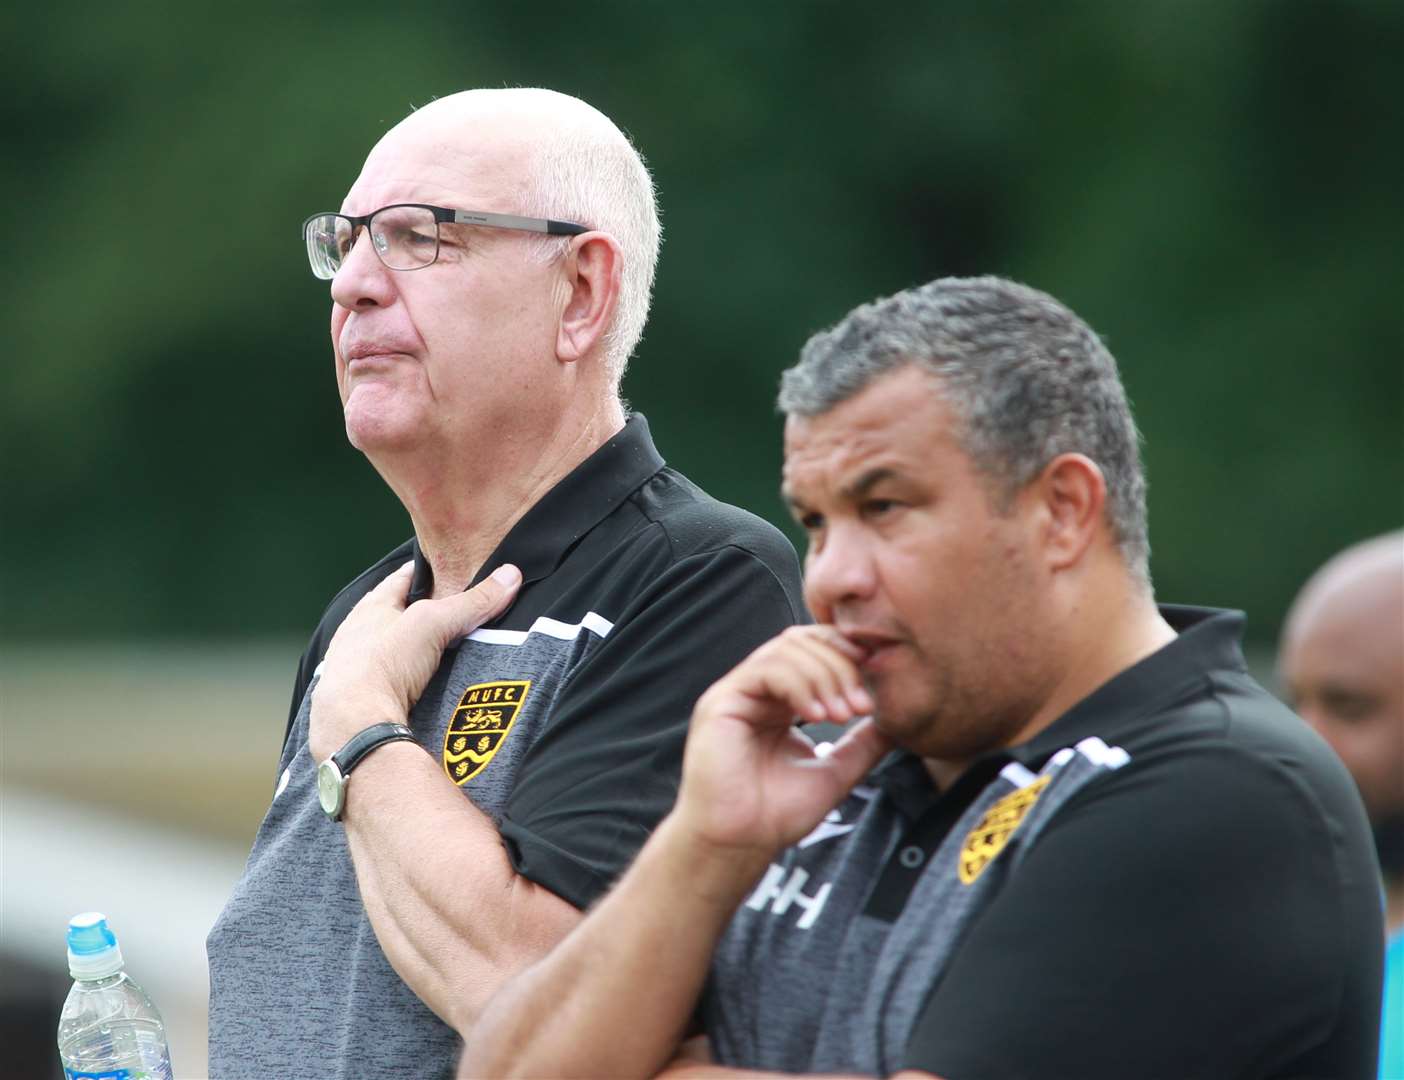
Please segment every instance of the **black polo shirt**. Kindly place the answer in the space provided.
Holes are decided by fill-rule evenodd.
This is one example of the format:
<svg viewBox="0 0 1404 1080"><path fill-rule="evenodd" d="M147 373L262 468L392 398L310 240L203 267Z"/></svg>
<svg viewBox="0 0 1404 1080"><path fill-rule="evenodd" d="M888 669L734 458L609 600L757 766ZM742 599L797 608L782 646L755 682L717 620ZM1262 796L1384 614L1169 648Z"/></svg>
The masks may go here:
<svg viewBox="0 0 1404 1080"><path fill-rule="evenodd" d="M470 800L495 821L516 871L582 908L600 895L621 872L674 801L688 717L699 694L758 645L804 616L797 561L788 540L761 519L712 499L662 462L640 415L522 516L481 570L482 577L504 561L519 566L525 578L514 604L502 617L452 645L410 716L417 738ZM417 561L412 597L430 593L430 571L412 540L385 557L333 600L302 660L275 795L241 879L208 940L211 977L211 1066L217 1076L450 1076L460 1041L398 980L381 951L363 911L342 828L326 820L317 803L306 727L317 671L334 631L357 600L409 557Z"/></svg>
<svg viewBox="0 0 1404 1080"><path fill-rule="evenodd" d="M1179 638L1105 684L1031 741L976 762L947 792L938 792L917 758L893 754L819 827L771 867L733 921L718 950L702 1015L718 1057L723 1063L784 1070L885 1073L916 1067L952 1080L1051 1078L1361 1077L1374 1074L1382 945L1380 892L1365 818L1349 776L1321 739L1248 676L1238 648L1241 614L1163 607Z"/></svg>

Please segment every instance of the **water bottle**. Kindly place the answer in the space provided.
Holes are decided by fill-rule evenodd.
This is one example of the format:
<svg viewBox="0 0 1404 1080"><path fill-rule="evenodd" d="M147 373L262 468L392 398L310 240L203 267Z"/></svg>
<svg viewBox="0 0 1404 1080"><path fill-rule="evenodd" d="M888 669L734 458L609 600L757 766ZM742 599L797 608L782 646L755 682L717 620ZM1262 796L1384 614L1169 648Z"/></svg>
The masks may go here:
<svg viewBox="0 0 1404 1080"><path fill-rule="evenodd" d="M73 916L67 931L69 969L75 981L62 1009L58 1031L58 1048L66 1080L173 1080L163 1020L145 992L125 974L120 946L102 914L91 912Z"/></svg>

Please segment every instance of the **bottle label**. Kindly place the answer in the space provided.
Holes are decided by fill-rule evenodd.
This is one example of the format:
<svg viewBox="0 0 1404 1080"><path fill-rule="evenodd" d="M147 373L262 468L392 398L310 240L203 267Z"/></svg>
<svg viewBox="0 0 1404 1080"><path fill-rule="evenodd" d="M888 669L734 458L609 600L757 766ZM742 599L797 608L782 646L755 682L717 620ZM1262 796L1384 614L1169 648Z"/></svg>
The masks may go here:
<svg viewBox="0 0 1404 1080"><path fill-rule="evenodd" d="M170 1074L167 1070L160 1068L153 1072L143 1068L132 1070L125 1068L95 1072L91 1071L80 1071L64 1068L65 1080L169 1080Z"/></svg>
<svg viewBox="0 0 1404 1080"><path fill-rule="evenodd" d="M134 1074L126 1068L100 1072L76 1071L65 1068L64 1072L66 1080L138 1080L138 1076L144 1074Z"/></svg>

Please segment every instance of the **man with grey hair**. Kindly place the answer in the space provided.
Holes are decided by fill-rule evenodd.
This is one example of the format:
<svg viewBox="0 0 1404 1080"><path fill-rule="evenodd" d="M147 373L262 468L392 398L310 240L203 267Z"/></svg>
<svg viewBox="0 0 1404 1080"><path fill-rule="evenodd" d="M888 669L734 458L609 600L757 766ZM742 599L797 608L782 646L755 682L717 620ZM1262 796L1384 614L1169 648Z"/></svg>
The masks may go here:
<svg viewBox="0 0 1404 1080"><path fill-rule="evenodd" d="M301 662L273 797L242 878L210 935L210 1069L219 1077L441 1077L452 1073L460 1039L502 982L548 952L627 865L674 799L688 714L702 690L755 647L804 615L797 562L786 539L759 519L712 499L663 464L642 415L625 413L618 384L645 323L660 237L652 181L637 151L609 119L581 101L545 90L476 90L438 100L399 123L376 144L338 211L312 215L303 230L313 274L331 283L331 341L347 433L407 508L414 534L333 598Z"/></svg>
<svg viewBox="0 0 1404 1080"><path fill-rule="evenodd" d="M1091 329L1051 296L999 278L944 279L860 308L810 342L780 391L786 419L783 493L809 539L804 590L817 625L788 628L711 687L694 709L678 801L622 880L548 957L507 984L467 1036L462 1076L726 1076L730 1067L786 1073L950 1078L1367 1077L1374 1067L1382 927L1368 828L1350 777L1318 736L1249 677L1240 650L1241 612L1155 605L1148 576L1144 489L1134 426L1113 360ZM849 725L837 743L815 746L795 730L794 719Z"/></svg>

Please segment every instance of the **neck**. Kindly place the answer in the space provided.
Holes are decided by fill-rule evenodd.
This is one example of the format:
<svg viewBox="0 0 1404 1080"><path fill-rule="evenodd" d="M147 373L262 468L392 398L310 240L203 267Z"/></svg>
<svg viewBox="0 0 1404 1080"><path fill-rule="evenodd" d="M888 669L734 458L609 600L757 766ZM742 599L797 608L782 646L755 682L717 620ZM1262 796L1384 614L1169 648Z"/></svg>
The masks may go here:
<svg viewBox="0 0 1404 1080"><path fill-rule="evenodd" d="M550 489L624 427L624 413L616 397L590 410L572 413L533 430L489 428L448 444L426 443L398 452L366 455L409 512L419 546L433 573L433 598L463 592L515 523Z"/></svg>
<svg viewBox="0 0 1404 1080"><path fill-rule="evenodd" d="M1022 743L1040 733L1066 712L1101 686L1174 640L1177 634L1161 616L1149 592L1130 587L1112 594L1106 602L1082 605L1070 614L1063 625L1075 625L1083 630L1079 646L1065 654L1066 662L1044 701L1012 740L1010 744Z"/></svg>
<svg viewBox="0 0 1404 1080"><path fill-rule="evenodd" d="M1056 627L1050 638L1055 641L1066 640L1068 627L1075 627L1080 631L1070 647L1060 650L1062 660L1027 721L999 745L1012 746L1027 742L1108 681L1168 644L1178 635L1161 616L1149 591L1128 582L1123 589L1118 581L1117 586L1100 595L1092 590L1079 596L1075 605L1052 623ZM966 769L968 760L941 760L926 758L923 763L941 790L947 789Z"/></svg>

